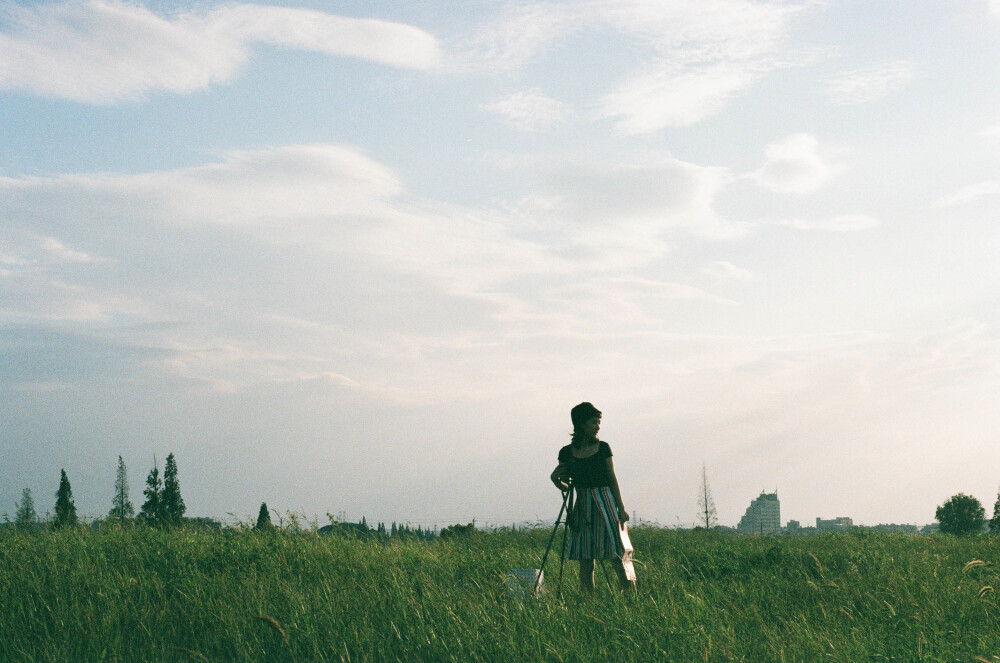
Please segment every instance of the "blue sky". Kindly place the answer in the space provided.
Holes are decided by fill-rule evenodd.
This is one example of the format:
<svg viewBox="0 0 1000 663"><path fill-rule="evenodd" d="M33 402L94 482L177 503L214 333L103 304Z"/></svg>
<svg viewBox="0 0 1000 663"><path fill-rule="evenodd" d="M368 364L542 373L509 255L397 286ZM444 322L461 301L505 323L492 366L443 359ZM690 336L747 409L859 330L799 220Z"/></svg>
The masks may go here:
<svg viewBox="0 0 1000 663"><path fill-rule="evenodd" d="M25 486L46 511L65 467L81 512L98 517L109 510L118 454L127 461L135 504L153 460L175 453L190 515L250 518L263 500L275 509L421 523L507 522L554 517L559 499L546 478L570 431L569 408L586 399L602 410L628 509L666 524L691 523L704 462L723 524L734 524L759 491L778 489L785 520L847 515L859 522L931 522L935 507L960 490L992 506L999 483L997 206L1000 198L1000 7L996 0L884 2L706 0L420 3L129 3L93 1L7 3L0 13L0 512L11 513Z"/></svg>

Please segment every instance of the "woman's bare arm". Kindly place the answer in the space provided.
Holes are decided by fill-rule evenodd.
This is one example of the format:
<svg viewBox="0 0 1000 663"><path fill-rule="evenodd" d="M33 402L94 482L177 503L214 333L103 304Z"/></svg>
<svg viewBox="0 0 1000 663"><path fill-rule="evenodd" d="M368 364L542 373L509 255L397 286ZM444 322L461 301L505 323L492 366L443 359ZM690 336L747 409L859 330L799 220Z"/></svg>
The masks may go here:
<svg viewBox="0 0 1000 663"><path fill-rule="evenodd" d="M610 478L610 485L612 492L617 504L619 519L621 523L628 521L629 517L621 496L621 494L615 471L612 457L608 457L606 460L607 473Z"/></svg>
<svg viewBox="0 0 1000 663"><path fill-rule="evenodd" d="M559 463L550 476L551 479L554 485L561 490L568 490L569 486L569 480L568 463Z"/></svg>

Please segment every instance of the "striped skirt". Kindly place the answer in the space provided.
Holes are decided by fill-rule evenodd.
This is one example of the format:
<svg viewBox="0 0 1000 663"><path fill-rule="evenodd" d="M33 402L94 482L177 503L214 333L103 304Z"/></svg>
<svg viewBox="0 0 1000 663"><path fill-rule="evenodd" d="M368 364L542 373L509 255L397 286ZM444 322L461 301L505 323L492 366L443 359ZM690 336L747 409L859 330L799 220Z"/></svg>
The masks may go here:
<svg viewBox="0 0 1000 663"><path fill-rule="evenodd" d="M578 511L577 520L579 524L575 531L570 529L567 558L572 560L591 559L612 559L621 558L624 552L617 513L616 502L610 488L603 486L592 488L577 488L574 509Z"/></svg>

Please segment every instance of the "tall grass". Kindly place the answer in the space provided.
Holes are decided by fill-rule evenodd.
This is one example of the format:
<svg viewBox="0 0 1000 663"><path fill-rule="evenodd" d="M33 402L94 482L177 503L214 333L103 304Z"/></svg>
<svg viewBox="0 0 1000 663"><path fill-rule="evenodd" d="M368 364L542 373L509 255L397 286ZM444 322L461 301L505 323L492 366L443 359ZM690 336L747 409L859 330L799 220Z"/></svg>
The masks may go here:
<svg viewBox="0 0 1000 663"><path fill-rule="evenodd" d="M587 661L1000 661L1000 571L996 541L988 537L965 539L868 533L791 538L738 536L644 528L633 529L640 592L631 597L609 589L599 567L595 595L580 594L574 562L566 562L561 594L557 589L559 539L546 567L547 593L540 598L518 598L506 589L507 569L538 567L548 538L548 530L507 531L445 541L384 543L293 532L170 530L131 528L0 534L0 661Z"/></svg>

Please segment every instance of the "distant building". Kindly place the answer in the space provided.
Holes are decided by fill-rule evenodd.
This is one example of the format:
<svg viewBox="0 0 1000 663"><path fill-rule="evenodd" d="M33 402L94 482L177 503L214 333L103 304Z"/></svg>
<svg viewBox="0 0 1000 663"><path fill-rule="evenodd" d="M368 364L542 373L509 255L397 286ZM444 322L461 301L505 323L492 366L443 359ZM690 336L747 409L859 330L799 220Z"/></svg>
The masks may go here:
<svg viewBox="0 0 1000 663"><path fill-rule="evenodd" d="M752 534L777 534L780 529L780 504L776 493L762 493L759 497L753 500L736 528L739 533Z"/></svg>
<svg viewBox="0 0 1000 663"><path fill-rule="evenodd" d="M854 527L853 522L851 518L847 517L839 517L832 519L825 520L818 517L816 519L816 529L821 532L826 531L845 531Z"/></svg>

